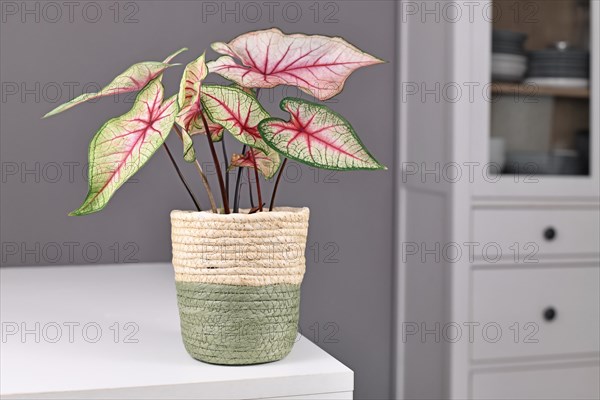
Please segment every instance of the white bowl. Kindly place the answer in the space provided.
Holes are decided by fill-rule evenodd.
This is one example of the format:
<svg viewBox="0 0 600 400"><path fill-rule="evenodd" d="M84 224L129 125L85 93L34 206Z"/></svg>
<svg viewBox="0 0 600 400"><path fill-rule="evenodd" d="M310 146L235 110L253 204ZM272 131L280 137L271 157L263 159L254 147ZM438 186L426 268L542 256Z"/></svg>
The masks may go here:
<svg viewBox="0 0 600 400"><path fill-rule="evenodd" d="M491 66L492 78L496 80L511 81L516 81L522 79L527 69L527 59L525 56L510 54L493 53L492 55Z"/></svg>
<svg viewBox="0 0 600 400"><path fill-rule="evenodd" d="M527 64L527 57L523 55L510 54L500 53L493 53L492 56L492 63L501 62L506 62L522 64Z"/></svg>

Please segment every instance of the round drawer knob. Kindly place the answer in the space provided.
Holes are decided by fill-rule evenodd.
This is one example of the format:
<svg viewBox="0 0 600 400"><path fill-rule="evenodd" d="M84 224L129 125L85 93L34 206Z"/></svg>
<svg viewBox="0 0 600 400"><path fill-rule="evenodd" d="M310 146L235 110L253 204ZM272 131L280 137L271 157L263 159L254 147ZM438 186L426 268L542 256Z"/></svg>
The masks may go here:
<svg viewBox="0 0 600 400"><path fill-rule="evenodd" d="M543 315L544 319L549 322L554 320L555 319L557 314L556 310L552 307L549 307L544 310Z"/></svg>
<svg viewBox="0 0 600 400"><path fill-rule="evenodd" d="M545 239L549 241L553 240L556 236L556 231L553 227L549 227L545 229L543 234Z"/></svg>

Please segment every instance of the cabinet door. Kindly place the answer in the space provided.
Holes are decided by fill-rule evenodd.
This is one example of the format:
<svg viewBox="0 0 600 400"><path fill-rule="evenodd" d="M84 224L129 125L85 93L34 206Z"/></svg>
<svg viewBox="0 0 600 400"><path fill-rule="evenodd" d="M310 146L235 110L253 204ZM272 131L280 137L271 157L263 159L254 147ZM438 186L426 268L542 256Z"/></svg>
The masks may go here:
<svg viewBox="0 0 600 400"><path fill-rule="evenodd" d="M580 365L578 366L547 367L538 369L524 369L516 368L511 370L497 371L483 371L475 372L472 377L471 398L479 400L492 399L496 400L501 399L533 399L548 400L555 399L559 400L572 399L600 399L600 390L599 383L600 367L596 365Z"/></svg>
<svg viewBox="0 0 600 400"><path fill-rule="evenodd" d="M480 200L502 197L533 198L597 198L600 190L600 115L597 111L600 107L600 2L571 0L512 2L499 0L486 2L493 15L474 13L482 22L472 24L472 39L463 45L472 57L465 57L464 67L470 71L471 82L477 83L475 100L469 105L470 139L469 145L472 164L463 168L473 180L473 195ZM554 44L557 49L568 41L573 46L572 51L589 52L589 63L584 78L541 78L532 76L534 51L546 51L547 47ZM527 36L522 54L503 54L508 45L497 40L499 31L525 32ZM491 72L513 62L515 57L520 58L528 72L510 82ZM554 60L537 69L543 74L549 71L568 75L571 60Z"/></svg>

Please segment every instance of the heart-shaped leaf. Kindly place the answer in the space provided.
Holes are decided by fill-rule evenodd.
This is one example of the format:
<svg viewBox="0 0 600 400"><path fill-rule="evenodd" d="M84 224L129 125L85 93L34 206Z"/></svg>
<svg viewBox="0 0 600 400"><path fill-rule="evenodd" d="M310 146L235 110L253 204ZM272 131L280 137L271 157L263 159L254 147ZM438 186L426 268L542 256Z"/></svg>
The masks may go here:
<svg viewBox="0 0 600 400"><path fill-rule="evenodd" d="M271 88L281 84L296 86L320 100L326 100L341 92L345 81L352 72L359 68L384 62L364 52L339 37L331 37L316 35L292 34L283 34L279 29L273 28L240 35L228 43L214 42L212 47L216 52L226 55L208 63L209 70L216 73L245 87ZM242 64L236 63L235 58Z"/></svg>
<svg viewBox="0 0 600 400"><path fill-rule="evenodd" d="M162 144L169 134L178 111L178 106L176 96L172 96L163 103L163 88L158 79L150 82L138 95L131 110L119 117L114 118L105 123L95 135L89 147L89 190L85 200L81 206L70 214L78 216L96 212L104 208L117 189L141 168Z"/></svg>
<svg viewBox="0 0 600 400"><path fill-rule="evenodd" d="M43 119L60 113L86 101L106 96L115 95L141 90L144 87L151 81L160 76L165 69L174 65L168 63L176 56L187 49L183 48L172 54L163 62L157 62L151 61L138 63L133 65L119 75L105 87L98 92L94 93L85 93L67 102L60 105L45 115Z"/></svg>
<svg viewBox="0 0 600 400"><path fill-rule="evenodd" d="M260 121L270 116L259 103L256 97L236 87L215 85L204 85L202 88L201 100L204 110L211 120L227 129L233 136L241 142L255 148L262 150L267 154L269 151L269 146L265 143L261 137L257 127Z"/></svg>
<svg viewBox="0 0 600 400"><path fill-rule="evenodd" d="M200 57L188 64L185 69L180 84L180 89L178 95L178 102L180 107L180 111L176 121L189 136L197 134L205 134L205 128L201 116L200 89L203 81L208 73L205 61L205 54L203 53ZM223 134L223 127L210 121L208 126L214 141L221 141Z"/></svg>
<svg viewBox="0 0 600 400"><path fill-rule="evenodd" d="M250 148L244 155L238 154L233 154L229 169L236 167L241 167L254 168L256 160L256 165L260 173L267 179L271 179L277 171L281 163L279 154L274 150L272 149L267 153L260 150Z"/></svg>
<svg viewBox="0 0 600 400"><path fill-rule="evenodd" d="M348 121L341 116L325 106L294 98L284 98L279 105L281 109L290 113L291 117L290 122L275 118L269 118L262 121L259 125L260 133L266 142L284 156L309 165L325 169L340 170L385 169L383 165L376 161L364 146Z"/></svg>

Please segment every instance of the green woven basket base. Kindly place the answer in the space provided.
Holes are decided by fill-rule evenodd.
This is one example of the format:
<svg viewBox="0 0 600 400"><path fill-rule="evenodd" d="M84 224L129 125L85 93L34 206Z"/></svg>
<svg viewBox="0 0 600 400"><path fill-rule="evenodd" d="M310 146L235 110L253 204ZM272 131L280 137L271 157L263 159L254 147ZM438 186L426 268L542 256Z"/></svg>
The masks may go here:
<svg viewBox="0 0 600 400"><path fill-rule="evenodd" d="M208 284L189 282L176 282L177 293L183 341L186 349L191 356L199 360L216 364L239 365L264 363L279 360L289 354L296 339L299 315L300 285L282 284L262 286L243 286Z"/></svg>

